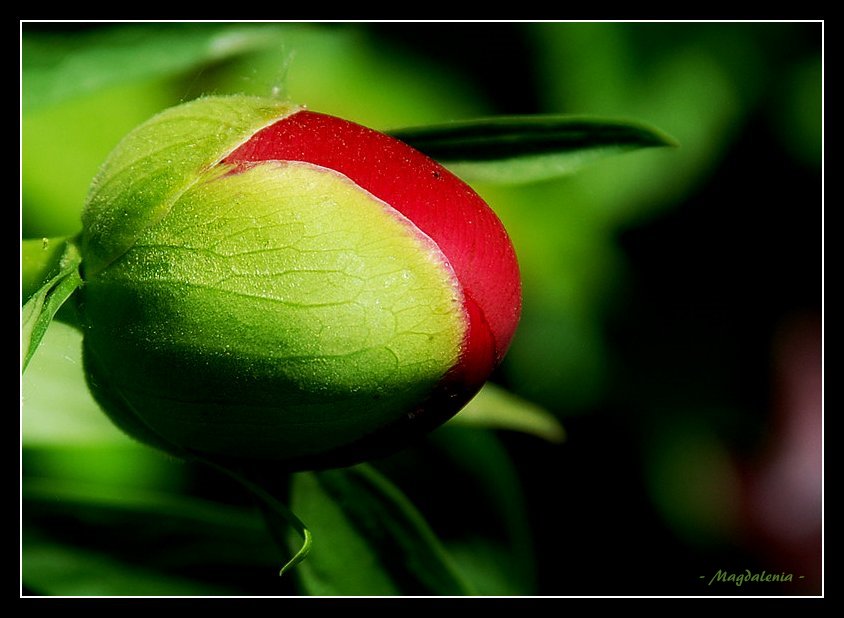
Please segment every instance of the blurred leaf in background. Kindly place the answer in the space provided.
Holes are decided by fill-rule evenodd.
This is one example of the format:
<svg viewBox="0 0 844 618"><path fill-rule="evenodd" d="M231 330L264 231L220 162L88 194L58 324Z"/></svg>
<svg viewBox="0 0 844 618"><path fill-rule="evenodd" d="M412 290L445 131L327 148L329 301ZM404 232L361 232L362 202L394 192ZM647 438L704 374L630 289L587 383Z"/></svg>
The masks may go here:
<svg viewBox="0 0 844 618"><path fill-rule="evenodd" d="M24 233L29 236L55 236L75 233L79 228L79 213L90 181L107 154L124 134L156 112L174 103L173 82L193 71L275 43L267 33L257 29L160 28L155 31L143 26L126 26L77 31L68 36L60 31L31 33L25 28L22 44L23 175L24 193Z"/></svg>
<svg viewBox="0 0 844 618"><path fill-rule="evenodd" d="M706 178L728 146L750 102L739 98L753 96L753 84L744 79L760 74L752 54L736 53L743 66L733 77L716 57L730 47L752 44L740 29L731 35L728 28L717 38L709 35L710 30L683 24L537 24L529 26L536 62L543 112L625 115L654 124L674 137L681 147L670 151L644 151L600 162L570 178L503 193L482 187L482 193L495 205L518 243L517 249L525 274L525 309L519 336L508 358L512 379L524 394L574 414L600 403L607 390L613 360L605 338L604 324L627 279L624 260L615 241L618 231L678 202ZM653 47L653 53L645 54L644 41ZM666 38L664 48L655 42Z"/></svg>
<svg viewBox="0 0 844 618"><path fill-rule="evenodd" d="M79 231L79 215L90 181L107 154L128 131L160 110L204 94L239 93L283 96L327 113L333 113L379 128L448 119L483 109L469 89L439 67L427 66L423 60L379 52L365 33L356 28L269 24L184 24L109 25L78 29L40 31L36 24L24 24L22 42L23 94L22 161L24 196L23 230L26 237L67 235ZM372 86L389 82L390 88Z"/></svg>

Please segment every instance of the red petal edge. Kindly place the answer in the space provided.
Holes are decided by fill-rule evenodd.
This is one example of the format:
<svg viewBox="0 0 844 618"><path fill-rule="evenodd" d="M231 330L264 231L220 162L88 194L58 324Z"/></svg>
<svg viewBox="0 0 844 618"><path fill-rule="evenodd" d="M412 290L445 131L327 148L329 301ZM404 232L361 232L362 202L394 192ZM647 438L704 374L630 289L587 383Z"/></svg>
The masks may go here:
<svg viewBox="0 0 844 618"><path fill-rule="evenodd" d="M512 243L497 216L469 186L434 160L395 138L340 118L309 111L299 111L261 130L230 154L222 163L234 165L271 160L307 162L337 171L400 212L435 242L450 262L463 288L464 306L469 324L461 352L460 362L445 380L473 391L480 387L507 351L519 319L521 308L521 291L519 270Z"/></svg>

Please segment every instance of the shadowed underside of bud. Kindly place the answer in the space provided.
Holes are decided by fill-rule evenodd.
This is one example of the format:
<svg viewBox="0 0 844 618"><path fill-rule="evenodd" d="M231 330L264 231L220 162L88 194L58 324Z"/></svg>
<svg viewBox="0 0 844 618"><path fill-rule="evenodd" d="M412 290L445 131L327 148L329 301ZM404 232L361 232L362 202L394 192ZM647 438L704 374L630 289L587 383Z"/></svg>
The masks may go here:
<svg viewBox="0 0 844 618"><path fill-rule="evenodd" d="M178 452L186 449L214 455L282 461L293 467L341 465L401 446L405 440L448 419L473 395L503 356L518 321L520 298L518 269L512 247L498 219L470 188L431 159L390 137L346 121L266 100L247 97L210 97L170 109L130 134L106 163L92 186L83 220L84 287L80 306L86 319L85 358L93 391L116 423L139 438Z"/></svg>

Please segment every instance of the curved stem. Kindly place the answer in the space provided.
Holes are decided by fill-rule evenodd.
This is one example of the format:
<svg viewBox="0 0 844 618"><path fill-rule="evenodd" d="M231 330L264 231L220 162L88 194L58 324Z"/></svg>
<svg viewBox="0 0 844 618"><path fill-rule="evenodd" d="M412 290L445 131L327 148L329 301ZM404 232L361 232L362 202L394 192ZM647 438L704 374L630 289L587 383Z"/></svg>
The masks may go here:
<svg viewBox="0 0 844 618"><path fill-rule="evenodd" d="M233 479L249 491L290 524L304 542L299 550L280 570L279 575L283 575L307 557L312 544L312 534L305 524L285 505L277 499L269 492L259 485L238 472L211 460L201 457L197 457L198 460Z"/></svg>

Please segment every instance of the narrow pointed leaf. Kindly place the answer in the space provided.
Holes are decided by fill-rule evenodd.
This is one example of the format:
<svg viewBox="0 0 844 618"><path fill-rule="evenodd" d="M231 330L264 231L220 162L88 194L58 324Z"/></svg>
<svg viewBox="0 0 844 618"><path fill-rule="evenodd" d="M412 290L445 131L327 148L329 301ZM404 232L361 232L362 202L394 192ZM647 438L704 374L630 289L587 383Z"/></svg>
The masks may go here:
<svg viewBox="0 0 844 618"><path fill-rule="evenodd" d="M69 241L64 243L61 257L55 265L55 272L23 305L21 315L21 341L22 371L25 370L56 313L62 305L82 283L79 269L81 258L75 245Z"/></svg>
<svg viewBox="0 0 844 618"><path fill-rule="evenodd" d="M292 493L292 506L312 527L315 540L310 556L296 570L305 593L319 595L466 595L474 592L460 574L452 560L418 511L393 484L367 464L350 468L297 474L294 478Z"/></svg>
<svg viewBox="0 0 844 618"><path fill-rule="evenodd" d="M451 424L517 431L532 434L551 442L559 443L565 440L565 430L553 414L541 407L517 396L498 386L488 382L468 405L450 420Z"/></svg>
<svg viewBox="0 0 844 618"><path fill-rule="evenodd" d="M516 184L548 179L572 173L587 163L604 156L645 148L676 146L676 142L670 137L656 129L644 124L621 120L559 115L535 115L531 116L506 116L395 130L389 134L408 143L446 166L467 181L480 181Z"/></svg>

